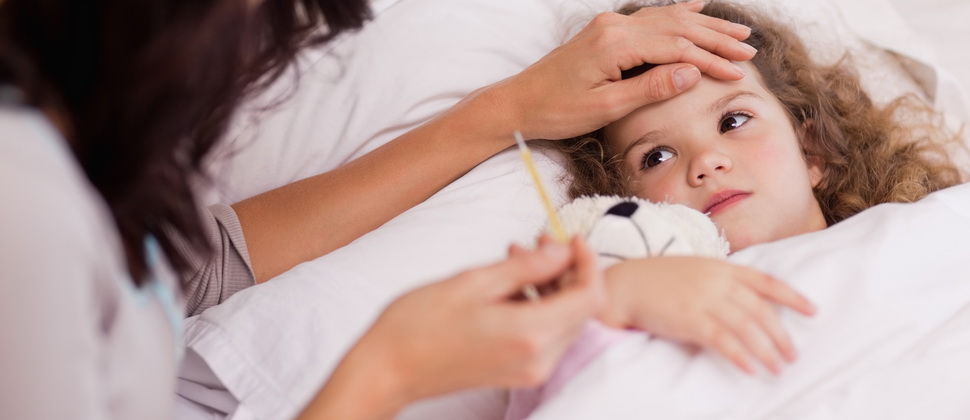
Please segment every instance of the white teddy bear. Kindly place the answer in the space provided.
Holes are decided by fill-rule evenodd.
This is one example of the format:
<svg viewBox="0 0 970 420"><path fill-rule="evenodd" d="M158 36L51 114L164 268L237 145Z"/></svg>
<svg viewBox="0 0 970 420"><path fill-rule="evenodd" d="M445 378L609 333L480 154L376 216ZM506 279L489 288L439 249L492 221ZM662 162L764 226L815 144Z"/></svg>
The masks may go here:
<svg viewBox="0 0 970 420"><path fill-rule="evenodd" d="M582 235L597 253L602 268L626 259L679 255L690 255L717 258L725 258L729 251L728 242L709 218L702 213L682 205L652 202L634 197L602 196L584 196L576 199L560 208L557 212L566 234L570 236ZM505 420L524 420L543 401L556 394L567 381L611 344L631 334L643 334L608 328L592 319L574 343L561 358L558 366L545 384L539 387L512 389Z"/></svg>
<svg viewBox="0 0 970 420"><path fill-rule="evenodd" d="M602 196L582 196L560 208L557 213L568 236L582 235L599 256L601 266L605 267L622 260L646 257L685 255L725 258L729 251L729 244L711 220L701 212L680 204L655 203L636 197Z"/></svg>

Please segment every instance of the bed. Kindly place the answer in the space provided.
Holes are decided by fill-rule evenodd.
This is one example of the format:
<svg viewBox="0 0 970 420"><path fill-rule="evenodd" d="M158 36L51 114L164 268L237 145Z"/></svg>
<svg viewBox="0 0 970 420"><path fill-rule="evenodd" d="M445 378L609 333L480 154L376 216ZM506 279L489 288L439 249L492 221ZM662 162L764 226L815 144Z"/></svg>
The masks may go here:
<svg viewBox="0 0 970 420"><path fill-rule="evenodd" d="M782 313L799 348L801 358L780 377L743 375L715 354L693 353L669 342L633 337L612 347L533 414L535 419L636 418L746 419L767 418L970 418L970 257L970 184L943 190L915 204L878 206L830 229L748 249L731 256L731 261L756 267L792 284L820 307L820 315L808 320ZM545 213L516 151L510 149L491 158L425 202L339 250L295 268L266 283L244 291L185 323L186 357L177 393L179 418L292 419L325 380L342 355L393 298L414 287L502 258L510 242L528 243L545 224ZM374 0L375 19L360 31L303 54L286 78L248 106L235 122L229 140L213 155L211 166L217 182L205 189L206 201L232 202L348 162L433 117L476 88L515 74L564 40L597 12L613 9L613 0ZM880 0L802 2L745 0L781 9L805 36L819 41L813 48L822 59L837 59L846 48L857 57L864 84L878 102L912 92L934 102L953 127L970 120L970 52L963 24L970 16L970 4L949 0L926 3ZM502 419L507 396L501 389L476 389L418 402L399 414L400 419ZM557 155L535 152L538 168L547 181L560 179L563 164ZM564 184L550 181L554 202L565 203Z"/></svg>

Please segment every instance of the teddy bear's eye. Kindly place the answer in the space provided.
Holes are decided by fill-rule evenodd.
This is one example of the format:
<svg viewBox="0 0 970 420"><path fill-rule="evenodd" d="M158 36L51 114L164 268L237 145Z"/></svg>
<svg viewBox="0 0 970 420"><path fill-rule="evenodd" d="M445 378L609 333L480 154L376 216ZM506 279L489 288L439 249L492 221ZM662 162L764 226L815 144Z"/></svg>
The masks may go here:
<svg viewBox="0 0 970 420"><path fill-rule="evenodd" d="M674 152L664 147L657 147L644 154L641 164L641 169L648 169L658 165L671 158L674 157Z"/></svg>

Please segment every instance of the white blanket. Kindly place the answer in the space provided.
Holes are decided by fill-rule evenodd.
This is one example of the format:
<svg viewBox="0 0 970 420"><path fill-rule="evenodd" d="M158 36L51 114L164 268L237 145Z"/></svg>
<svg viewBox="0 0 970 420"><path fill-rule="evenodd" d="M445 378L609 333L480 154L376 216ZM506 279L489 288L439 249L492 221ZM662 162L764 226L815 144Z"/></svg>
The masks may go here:
<svg viewBox="0 0 970 420"><path fill-rule="evenodd" d="M562 391L533 414L532 419L810 419L833 418L856 419L970 419L970 246L966 238L970 231L970 183L932 194L916 204L880 205L826 230L744 250L731 256L730 260L755 267L795 286L820 308L816 317L806 318L786 310L782 318L798 348L801 357L776 377L765 371L750 377L713 352L697 352L667 341L633 337L610 348L574 378Z"/></svg>

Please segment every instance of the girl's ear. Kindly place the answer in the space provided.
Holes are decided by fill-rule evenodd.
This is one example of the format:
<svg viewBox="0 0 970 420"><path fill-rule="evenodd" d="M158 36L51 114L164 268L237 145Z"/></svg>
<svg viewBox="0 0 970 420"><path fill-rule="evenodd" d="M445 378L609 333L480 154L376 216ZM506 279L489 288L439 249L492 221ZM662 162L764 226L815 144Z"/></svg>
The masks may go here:
<svg viewBox="0 0 970 420"><path fill-rule="evenodd" d="M815 124L815 119L808 119L799 126L797 132L808 170L810 183L812 188L816 187L823 179L824 171L824 160L815 152L818 148L817 132L814 128Z"/></svg>
<svg viewBox="0 0 970 420"><path fill-rule="evenodd" d="M807 156L806 159L808 165L809 177L812 188L815 188L821 181L823 177L824 171L823 173L824 163L820 157L816 156Z"/></svg>

